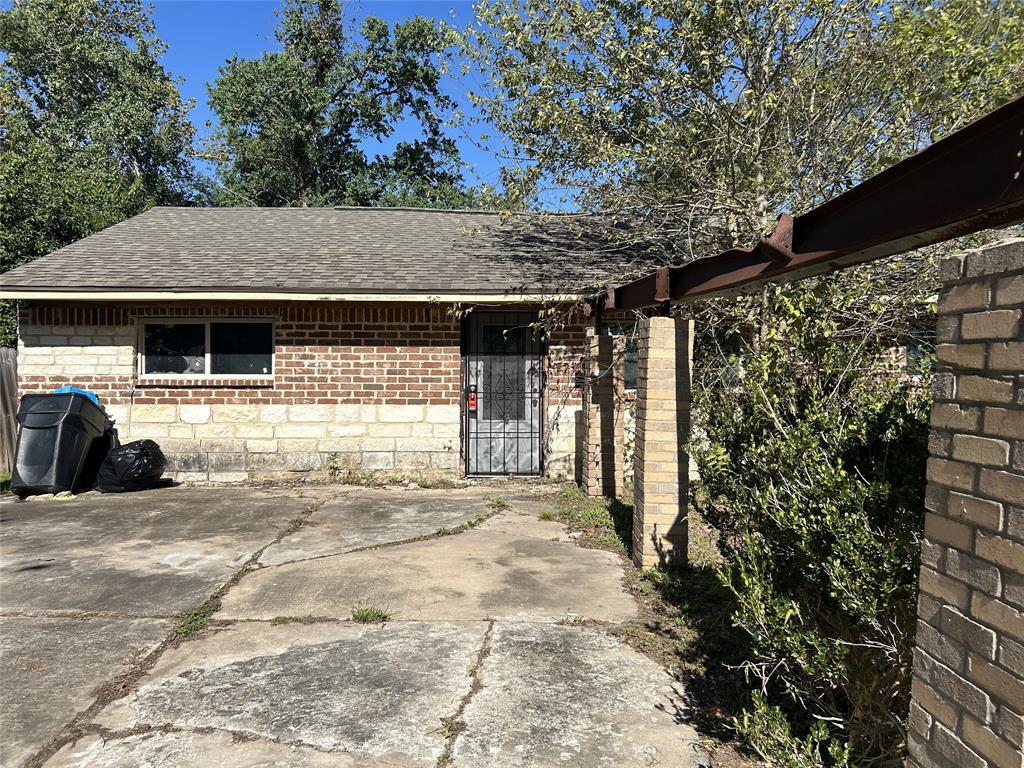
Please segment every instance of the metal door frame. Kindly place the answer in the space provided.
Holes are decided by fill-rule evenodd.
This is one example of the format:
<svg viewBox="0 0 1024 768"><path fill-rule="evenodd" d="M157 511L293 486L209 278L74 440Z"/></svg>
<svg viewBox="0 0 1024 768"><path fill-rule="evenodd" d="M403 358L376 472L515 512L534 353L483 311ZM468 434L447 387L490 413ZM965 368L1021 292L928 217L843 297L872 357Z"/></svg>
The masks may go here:
<svg viewBox="0 0 1024 768"><path fill-rule="evenodd" d="M460 416L463 475L467 477L504 477L509 473L470 473L470 436L468 426L469 419L466 396L468 387L469 340L472 312L463 316L460 325ZM547 342L543 337L538 340L538 356L540 363L539 410L538 427L538 469L536 474L526 474L512 473L522 477L543 477L545 470L546 451L545 453L546 426ZM488 307L473 310L479 314L497 313L521 315L527 325L537 319L537 312L519 309L506 309L499 307Z"/></svg>

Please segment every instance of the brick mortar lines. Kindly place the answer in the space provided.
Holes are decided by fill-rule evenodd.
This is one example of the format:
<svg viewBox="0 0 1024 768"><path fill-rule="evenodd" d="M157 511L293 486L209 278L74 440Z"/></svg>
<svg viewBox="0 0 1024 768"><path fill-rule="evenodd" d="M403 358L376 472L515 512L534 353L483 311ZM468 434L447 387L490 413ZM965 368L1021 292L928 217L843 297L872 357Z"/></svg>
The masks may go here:
<svg viewBox="0 0 1024 768"><path fill-rule="evenodd" d="M914 694L910 715L909 766L972 768L1021 768L1024 743L1024 520L1024 320L1024 242L1019 241L946 260L939 266L944 282L938 314L937 338L940 366L936 374L922 560Z"/></svg>

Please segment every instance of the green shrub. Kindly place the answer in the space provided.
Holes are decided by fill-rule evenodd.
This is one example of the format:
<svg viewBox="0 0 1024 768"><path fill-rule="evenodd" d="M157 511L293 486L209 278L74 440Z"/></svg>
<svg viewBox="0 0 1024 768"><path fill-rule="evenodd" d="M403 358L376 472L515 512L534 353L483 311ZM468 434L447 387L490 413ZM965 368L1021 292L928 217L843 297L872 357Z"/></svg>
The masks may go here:
<svg viewBox="0 0 1024 768"><path fill-rule="evenodd" d="M860 284L801 286L770 295L775 311L757 314L764 322L732 338L734 353L722 355L720 346L698 350L695 421L700 427L692 448L701 470L702 486L696 500L705 518L720 531L725 561L719 576L738 598L734 621L750 634L753 651L744 666L749 680L763 693L735 724L769 764L791 768L844 765L901 766L908 704L930 398L925 378L882 369L879 355L899 328L886 313L897 312L909 323L913 305L875 297L878 287L867 281Z"/></svg>

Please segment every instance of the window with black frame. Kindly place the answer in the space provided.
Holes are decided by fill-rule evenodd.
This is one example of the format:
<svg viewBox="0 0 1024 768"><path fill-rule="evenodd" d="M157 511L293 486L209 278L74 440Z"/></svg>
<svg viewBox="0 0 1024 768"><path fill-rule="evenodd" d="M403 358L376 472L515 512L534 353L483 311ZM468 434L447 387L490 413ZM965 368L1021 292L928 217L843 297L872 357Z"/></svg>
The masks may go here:
<svg viewBox="0 0 1024 768"><path fill-rule="evenodd" d="M272 322L220 321L194 321L185 320L170 322L148 322L144 324L143 336L142 373L148 375L159 374L229 376L260 376L273 374L273 326Z"/></svg>

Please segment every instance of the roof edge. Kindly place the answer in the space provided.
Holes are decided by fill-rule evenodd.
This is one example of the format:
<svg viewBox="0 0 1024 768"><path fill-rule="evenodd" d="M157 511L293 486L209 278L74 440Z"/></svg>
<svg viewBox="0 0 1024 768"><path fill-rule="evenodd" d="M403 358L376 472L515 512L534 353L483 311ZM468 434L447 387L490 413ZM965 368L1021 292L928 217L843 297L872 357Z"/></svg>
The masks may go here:
<svg viewBox="0 0 1024 768"><path fill-rule="evenodd" d="M0 292L0 299L17 300L56 300L90 302L129 301L186 301L190 300L265 301L383 302L394 303L501 303L509 304L578 302L584 298L581 294L505 293L334 293L226 290L147 290L84 290L33 288L2 288Z"/></svg>
<svg viewBox="0 0 1024 768"><path fill-rule="evenodd" d="M218 211L269 211L310 212L343 211L374 212L402 212L485 215L512 218L518 217L555 218L595 218L610 212L577 211L567 210L523 210L468 208L443 208L408 206L367 206L345 205L321 206L203 206L155 205L135 215L140 216L155 210Z"/></svg>

